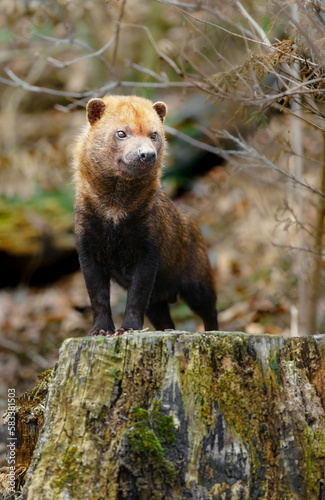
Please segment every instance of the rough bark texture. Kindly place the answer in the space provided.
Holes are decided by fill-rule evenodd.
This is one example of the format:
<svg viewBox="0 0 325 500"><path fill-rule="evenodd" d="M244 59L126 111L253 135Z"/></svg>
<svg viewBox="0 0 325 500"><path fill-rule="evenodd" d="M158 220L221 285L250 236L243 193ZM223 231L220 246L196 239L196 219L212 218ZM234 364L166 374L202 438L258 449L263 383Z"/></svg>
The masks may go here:
<svg viewBox="0 0 325 500"><path fill-rule="evenodd" d="M44 424L27 477L23 498L28 500L117 499L282 499L325 499L324 477L325 473L325 413L324 354L325 336L287 339L268 335L259 336L236 333L189 334L178 332L135 333L120 337L69 339L62 345L59 362L49 387Z"/></svg>
<svg viewBox="0 0 325 500"><path fill-rule="evenodd" d="M16 457L16 464L27 469L30 465L36 444L38 440L39 433L43 425L44 417L44 405L46 396L48 392L48 384L52 377L52 369L48 369L39 376L39 380L35 388L31 391L27 392L16 401L17 440Z"/></svg>
<svg viewBox="0 0 325 500"><path fill-rule="evenodd" d="M15 421L16 419L16 431L15 438L17 439L15 453L15 482L16 486L15 490L19 491L20 487L24 482L25 474L30 465L40 431L42 427L44 419L44 406L45 400L48 390L48 384L52 376L53 369L48 369L39 375L39 379L35 388L31 391L26 392L25 394L16 400ZM0 498L5 498L10 495L9 486L9 480L8 475L10 467L6 466L0 469ZM4 413L4 424L7 425L7 417L8 413Z"/></svg>

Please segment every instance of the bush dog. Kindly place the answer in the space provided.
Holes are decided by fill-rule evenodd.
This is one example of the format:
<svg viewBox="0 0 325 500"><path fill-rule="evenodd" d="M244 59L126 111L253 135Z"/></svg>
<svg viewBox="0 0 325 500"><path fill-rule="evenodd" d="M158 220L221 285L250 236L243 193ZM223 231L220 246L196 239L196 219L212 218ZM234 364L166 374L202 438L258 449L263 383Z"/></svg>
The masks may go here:
<svg viewBox="0 0 325 500"><path fill-rule="evenodd" d="M170 315L169 304L175 302L178 295L202 318L206 330L218 330L216 298L213 273L208 258L206 246L197 224L181 212L163 191L161 183L161 169L165 148L165 137L163 125L167 110L166 104L162 102L151 103L148 99L132 96L107 96L102 99L96 98L89 100L87 107L88 125L80 136L76 146L74 160L76 193L74 224L79 260L89 295L93 312L93 326L89 335L111 335L115 333L110 304L110 278L128 290L125 316L118 335L128 330L142 330L145 313L156 330L175 329Z"/></svg>

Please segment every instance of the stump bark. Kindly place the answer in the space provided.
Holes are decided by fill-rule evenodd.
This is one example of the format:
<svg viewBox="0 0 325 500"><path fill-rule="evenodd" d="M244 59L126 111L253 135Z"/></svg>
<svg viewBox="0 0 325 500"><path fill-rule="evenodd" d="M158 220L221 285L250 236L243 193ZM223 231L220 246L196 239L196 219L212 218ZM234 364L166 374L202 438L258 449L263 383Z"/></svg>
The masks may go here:
<svg viewBox="0 0 325 500"><path fill-rule="evenodd" d="M23 495L24 500L121 499L272 499L276 500L325 499L324 477L325 473L325 385L324 380L325 336L285 339L276 336L235 333L136 332L113 338L96 337L66 340L61 347L59 361L49 386L43 426L28 473Z"/></svg>
<svg viewBox="0 0 325 500"><path fill-rule="evenodd" d="M8 497L12 492L10 481L10 472L13 467L15 472L11 476L15 484L15 491L19 491L24 482L26 470L29 468L40 431L42 427L44 419L44 404L48 391L48 384L52 377L52 370L48 369L39 375L36 387L32 390L27 392L16 400L15 405L15 436L12 437L12 441L10 435L7 436L7 445L12 442L15 443L14 460L9 461L7 466L0 468L0 499ZM13 410L4 414L4 426L8 425L8 413L11 414ZM15 463L11 468L9 463Z"/></svg>

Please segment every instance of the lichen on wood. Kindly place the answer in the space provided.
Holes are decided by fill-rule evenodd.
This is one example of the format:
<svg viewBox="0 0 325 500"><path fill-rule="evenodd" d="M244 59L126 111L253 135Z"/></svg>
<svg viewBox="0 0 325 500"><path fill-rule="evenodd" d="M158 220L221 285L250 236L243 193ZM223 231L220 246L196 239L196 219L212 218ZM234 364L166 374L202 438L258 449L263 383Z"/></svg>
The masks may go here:
<svg viewBox="0 0 325 500"><path fill-rule="evenodd" d="M325 430L324 337L284 339L278 336L212 332L201 334L191 334L183 332L134 332L115 338L93 338L71 339L64 342L60 351L60 359L49 389L44 424L27 477L23 498L28 499L145 499L281 499L285 500L325 498L323 489L325 462Z"/></svg>

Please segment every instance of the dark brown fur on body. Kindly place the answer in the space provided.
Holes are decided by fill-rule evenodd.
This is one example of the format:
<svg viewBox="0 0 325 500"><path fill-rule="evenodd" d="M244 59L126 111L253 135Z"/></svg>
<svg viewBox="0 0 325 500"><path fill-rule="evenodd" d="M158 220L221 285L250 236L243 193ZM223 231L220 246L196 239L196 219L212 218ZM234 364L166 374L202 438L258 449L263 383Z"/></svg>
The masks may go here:
<svg viewBox="0 0 325 500"><path fill-rule="evenodd" d="M75 152L75 174L76 188L75 211L75 231L81 266L91 301L94 317L94 325L90 334L111 334L115 331L110 308L110 279L112 278L128 290L126 309L121 331L142 328L145 312L156 329L160 330L174 328L167 303L176 301L177 294L181 296L195 312L202 317L206 330L218 329L213 273L208 260L206 246L197 225L177 208L162 190L160 179L165 146L163 123L166 112L166 104L159 102L153 105L149 100L136 97L109 96L102 99L93 99L88 103L87 110L89 125L80 138Z"/></svg>

